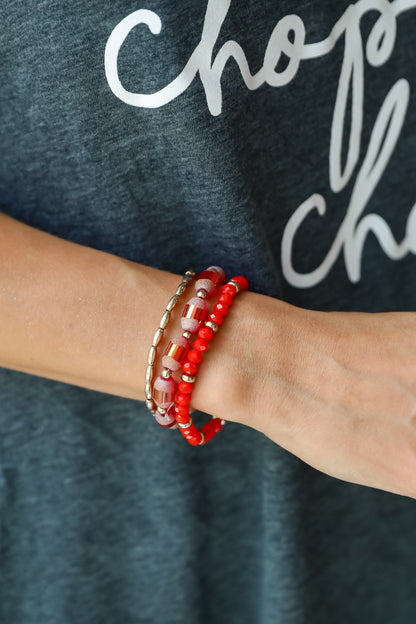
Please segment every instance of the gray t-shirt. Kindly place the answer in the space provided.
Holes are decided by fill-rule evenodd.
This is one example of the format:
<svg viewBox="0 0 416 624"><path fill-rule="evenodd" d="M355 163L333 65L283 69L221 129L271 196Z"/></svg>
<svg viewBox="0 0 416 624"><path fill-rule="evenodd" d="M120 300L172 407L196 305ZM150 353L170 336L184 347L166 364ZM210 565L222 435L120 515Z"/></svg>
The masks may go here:
<svg viewBox="0 0 416 624"><path fill-rule="evenodd" d="M171 0L62 2L23 0L1 6L0 69L0 207L3 212L52 234L178 274L191 265L199 270L215 262L228 274L246 274L252 289L310 309L379 311L416 310L416 292L413 284L416 244L416 100L416 1L278 0ZM141 403L0 368L0 624L185 624L411 623L416 615L416 501L337 480L317 471L250 428L231 423L206 447L191 448L178 433L159 429Z"/></svg>

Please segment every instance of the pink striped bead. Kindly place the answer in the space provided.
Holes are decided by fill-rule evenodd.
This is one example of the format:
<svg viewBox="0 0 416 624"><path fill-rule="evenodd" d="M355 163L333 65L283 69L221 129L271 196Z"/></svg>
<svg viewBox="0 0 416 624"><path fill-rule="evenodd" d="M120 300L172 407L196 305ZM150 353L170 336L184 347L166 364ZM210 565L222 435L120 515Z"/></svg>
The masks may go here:
<svg viewBox="0 0 416 624"><path fill-rule="evenodd" d="M198 279L195 284L195 288L196 292L197 292L202 289L206 291L207 295L210 296L215 292L215 283L209 279Z"/></svg>
<svg viewBox="0 0 416 624"><path fill-rule="evenodd" d="M213 295L215 291L217 286L221 284L225 279L225 274L222 268L218 266L210 266L199 275L197 280L195 284L195 289L198 293L198 290L202 289L206 291L208 296Z"/></svg>
<svg viewBox="0 0 416 624"><path fill-rule="evenodd" d="M176 423L176 419L173 410L169 410L164 414L160 414L157 410L155 413L155 418L157 422L161 427L168 428L172 428L173 423Z"/></svg>
<svg viewBox="0 0 416 624"><path fill-rule="evenodd" d="M218 283L220 283L224 282L226 276L224 271L221 267L214 265L216 266L211 266L206 270L211 270L216 272L218 274L219 278Z"/></svg>
<svg viewBox="0 0 416 624"><path fill-rule="evenodd" d="M192 297L187 303L184 309L181 320L181 324L184 331L189 331L192 333L196 333L203 323L207 314L208 307L206 301L198 297Z"/></svg>
<svg viewBox="0 0 416 624"><path fill-rule="evenodd" d="M153 398L156 404L161 408L166 409L170 407L174 401L177 385L176 381L171 377L166 379L160 375L156 379L153 386Z"/></svg>
<svg viewBox="0 0 416 624"><path fill-rule="evenodd" d="M190 345L189 340L182 336L175 336L169 343L168 347L166 348L164 356L162 358L162 363L163 367L167 368L173 371L176 371L180 369L185 361Z"/></svg>

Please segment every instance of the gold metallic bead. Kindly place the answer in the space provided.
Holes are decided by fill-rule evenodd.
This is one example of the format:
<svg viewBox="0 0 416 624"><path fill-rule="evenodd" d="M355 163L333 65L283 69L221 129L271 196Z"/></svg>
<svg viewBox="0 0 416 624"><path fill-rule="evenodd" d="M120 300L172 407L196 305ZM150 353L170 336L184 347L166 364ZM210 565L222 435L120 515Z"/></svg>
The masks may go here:
<svg viewBox="0 0 416 624"><path fill-rule="evenodd" d="M156 347L154 346L152 346L149 351L148 358L148 365L149 365L153 366L156 356Z"/></svg>
<svg viewBox="0 0 416 624"><path fill-rule="evenodd" d="M189 340L190 339L192 335L191 332L187 331L184 331L182 335L185 338Z"/></svg>
<svg viewBox="0 0 416 624"><path fill-rule="evenodd" d="M145 390L145 395L147 400L151 400L152 398L151 383L146 383Z"/></svg>
<svg viewBox="0 0 416 624"><path fill-rule="evenodd" d="M166 307L166 310L170 312L175 306L179 299L179 296L175 294L169 301Z"/></svg>
<svg viewBox="0 0 416 624"><path fill-rule="evenodd" d="M229 280L227 283L232 285L236 287L237 293L240 291L240 287L238 283L237 282L233 280Z"/></svg>
<svg viewBox="0 0 416 624"><path fill-rule="evenodd" d="M149 399L147 400L146 401L146 405L149 410L153 414L155 413L153 400Z"/></svg>
<svg viewBox="0 0 416 624"><path fill-rule="evenodd" d="M186 423L178 423L180 428L185 429L190 427L193 423L192 419L190 417L190 420Z"/></svg>
<svg viewBox="0 0 416 624"><path fill-rule="evenodd" d="M180 296L181 295L182 295L185 290L187 286L187 283L183 283L177 288L176 293L176 295Z"/></svg>
<svg viewBox="0 0 416 624"><path fill-rule="evenodd" d="M166 414L166 410L163 408L159 407L158 406L157 411L162 415Z"/></svg>
<svg viewBox="0 0 416 624"><path fill-rule="evenodd" d="M207 294L206 290L202 289L201 289L197 291L196 295L201 298L204 299L206 298Z"/></svg>
<svg viewBox="0 0 416 624"><path fill-rule="evenodd" d="M200 432L202 437L201 439L201 443L200 441L199 445L203 445L205 442L205 437L203 433L201 432Z"/></svg>
<svg viewBox="0 0 416 624"><path fill-rule="evenodd" d="M170 318L170 311L166 310L162 317L160 324L160 328L163 329L165 329L169 322Z"/></svg>
<svg viewBox="0 0 416 624"><path fill-rule="evenodd" d="M190 279L196 275L196 272L192 270L187 270L185 274L186 278L187 276L189 280Z"/></svg>
<svg viewBox="0 0 416 624"><path fill-rule="evenodd" d="M156 332L153 339L152 346L157 347L158 347L160 343L163 336L164 330L160 328L156 331Z"/></svg>
<svg viewBox="0 0 416 624"><path fill-rule="evenodd" d="M188 383L194 383L196 378L195 376L188 376L184 374L182 376L182 380Z"/></svg>
<svg viewBox="0 0 416 624"><path fill-rule="evenodd" d="M172 373L172 371L170 369L166 368L164 368L162 372L162 377L165 379L169 379Z"/></svg>
<svg viewBox="0 0 416 624"><path fill-rule="evenodd" d="M206 321L205 324L205 326L209 327L215 332L217 332L219 327L218 326L217 324L211 321Z"/></svg>
<svg viewBox="0 0 416 624"><path fill-rule="evenodd" d="M145 379L146 383L151 383L153 376L153 367L152 365L148 365L146 372Z"/></svg>

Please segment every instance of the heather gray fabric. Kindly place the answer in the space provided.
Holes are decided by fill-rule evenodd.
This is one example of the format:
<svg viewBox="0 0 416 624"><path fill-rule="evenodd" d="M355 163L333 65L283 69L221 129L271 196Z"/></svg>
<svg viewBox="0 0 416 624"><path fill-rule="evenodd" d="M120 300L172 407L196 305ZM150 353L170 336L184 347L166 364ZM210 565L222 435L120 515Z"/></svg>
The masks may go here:
<svg viewBox="0 0 416 624"><path fill-rule="evenodd" d="M142 23L131 30L117 57L110 51L124 89L149 95L168 85L181 72L201 38L207 2L150 0L143 4L126 0L61 3L52 0L24 1L1 5L0 70L1 210L23 221L61 237L180 274L190 264L200 269L213 262L248 276L252 289L309 308L328 310L416 310L414 282L416 230L409 215L416 198L415 8L410 8L386 23L393 48L377 64L374 50L360 67L360 31L365 46L379 16L375 10L354 21L360 2L349 8L352 38L341 36L332 51L304 61L286 85L248 89L235 60L229 59L221 76L222 98L214 80L205 82L211 106L222 104L221 114L211 114L200 76L168 104L151 109L127 104L113 92L104 64L104 48L115 26L140 7L153 11L163 22L159 36ZM140 403L2 369L0 373L0 622L6 624L130 624L237 624L410 623L416 616L416 501L336 480L316 471L253 430L229 423L215 441L203 448L190 448L177 433L159 430ZM350 3L312 0L233 0L213 46L213 59L228 40L238 41L253 75L261 69L267 45L277 21L296 13L305 25L307 44L325 39ZM353 58L356 98L363 78L363 104L348 98L341 167L355 165L337 185L336 153L330 151L331 129L339 129L340 108L332 125L342 62ZM367 215L379 234L369 233L361 247L352 245L356 224L350 227L339 253L313 284L300 284L300 276L318 269L347 215L355 208ZM367 202L359 208L369 179L358 194L352 194L365 164L368 145L385 158ZM298 207L315 193L328 203L325 215L313 211L296 225L292 255L282 243ZM364 115L359 154L348 142L351 106ZM209 2L214 21L228 6L228 1ZM381 217L398 243L407 235L400 260ZM288 39L299 43L302 33L301 21L290 19L296 30ZM372 133L381 108L387 132ZM289 61L281 59L275 72L283 72ZM274 42L285 43L282 29ZM335 167L330 185L329 161Z"/></svg>

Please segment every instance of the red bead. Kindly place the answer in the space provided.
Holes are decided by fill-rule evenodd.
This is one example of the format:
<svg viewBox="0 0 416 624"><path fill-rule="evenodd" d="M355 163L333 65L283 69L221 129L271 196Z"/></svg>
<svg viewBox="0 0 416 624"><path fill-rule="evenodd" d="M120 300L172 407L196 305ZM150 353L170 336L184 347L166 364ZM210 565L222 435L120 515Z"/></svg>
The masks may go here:
<svg viewBox="0 0 416 624"><path fill-rule="evenodd" d="M189 427L185 428L180 428L181 433L183 436L190 444L195 445L199 444L202 438L201 434L196 427L194 423L192 423Z"/></svg>
<svg viewBox="0 0 416 624"><path fill-rule="evenodd" d="M202 436L200 432L198 432L198 435L192 438L189 438L188 441L192 446L196 446L201 444Z"/></svg>
<svg viewBox="0 0 416 624"><path fill-rule="evenodd" d="M208 343L206 340L199 338L194 341L193 346L194 349L202 353L206 352L208 349Z"/></svg>
<svg viewBox="0 0 416 624"><path fill-rule="evenodd" d="M183 372L187 375L192 376L196 374L198 369L197 365L195 363L187 361L183 366Z"/></svg>
<svg viewBox="0 0 416 624"><path fill-rule="evenodd" d="M176 414L176 421L179 423L184 424L188 423L190 419L190 416L189 411L187 414L183 415Z"/></svg>
<svg viewBox="0 0 416 624"><path fill-rule="evenodd" d="M190 437L192 437L194 434L195 425L192 423L186 428L181 428L181 432L182 434L185 438Z"/></svg>
<svg viewBox="0 0 416 624"><path fill-rule="evenodd" d="M247 279L242 276L238 275L240 276L233 277L232 280L233 281L234 281L239 285L240 289L240 291L244 291L248 290L249 285Z"/></svg>
<svg viewBox="0 0 416 624"><path fill-rule="evenodd" d="M223 316L219 314L211 313L209 316L209 320L213 322L218 325L221 325L223 321Z"/></svg>
<svg viewBox="0 0 416 624"><path fill-rule="evenodd" d="M201 352L194 349L192 349L188 354L188 360L193 363L198 364L201 362L202 358L202 354Z"/></svg>
<svg viewBox="0 0 416 624"><path fill-rule="evenodd" d="M176 403L179 405L187 405L189 404L191 400L191 396L188 394L182 394L180 393L176 395Z"/></svg>
<svg viewBox="0 0 416 624"><path fill-rule="evenodd" d="M181 381L178 386L178 389L180 393L185 394L191 394L193 390L193 385L194 384L183 381Z"/></svg>
<svg viewBox="0 0 416 624"><path fill-rule="evenodd" d="M204 444L214 437L222 428L221 419L217 418L213 418L205 424L200 431L204 434L205 440Z"/></svg>
<svg viewBox="0 0 416 624"><path fill-rule="evenodd" d="M233 299L231 295L227 294L221 294L218 299L218 302L223 304L227 306L231 306L232 302L233 304Z"/></svg>
<svg viewBox="0 0 416 624"><path fill-rule="evenodd" d="M229 307L222 303L217 303L214 307L214 312L224 317L224 316L228 314L229 310Z"/></svg>
<svg viewBox="0 0 416 624"><path fill-rule="evenodd" d="M214 335L214 331L209 327L202 327L198 332L198 337L202 339L208 342L208 341L212 340L212 339Z"/></svg>
<svg viewBox="0 0 416 624"><path fill-rule="evenodd" d="M237 294L237 287L232 284L226 284L222 287L221 291L223 294L227 294L233 297Z"/></svg>
<svg viewBox="0 0 416 624"><path fill-rule="evenodd" d="M189 426L191 427L185 429L181 429L181 432L188 442L190 444L194 446L199 445L202 439L202 436L200 431L193 425Z"/></svg>
<svg viewBox="0 0 416 624"><path fill-rule="evenodd" d="M175 407L176 418L181 417L189 416L189 406L187 405L180 405L176 404Z"/></svg>

